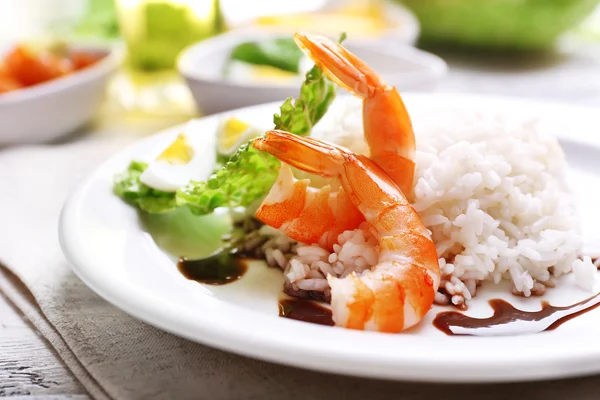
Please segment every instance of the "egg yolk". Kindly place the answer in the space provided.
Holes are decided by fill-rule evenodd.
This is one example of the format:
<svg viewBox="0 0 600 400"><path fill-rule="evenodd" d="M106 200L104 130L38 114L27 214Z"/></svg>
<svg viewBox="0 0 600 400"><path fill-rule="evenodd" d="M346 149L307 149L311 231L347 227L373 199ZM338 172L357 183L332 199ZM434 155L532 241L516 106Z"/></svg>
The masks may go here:
<svg viewBox="0 0 600 400"><path fill-rule="evenodd" d="M194 153L192 148L189 144L184 134L180 134L171 145L160 154L157 158L157 160L161 160L169 162L171 164L177 165L186 164L190 162L192 158Z"/></svg>

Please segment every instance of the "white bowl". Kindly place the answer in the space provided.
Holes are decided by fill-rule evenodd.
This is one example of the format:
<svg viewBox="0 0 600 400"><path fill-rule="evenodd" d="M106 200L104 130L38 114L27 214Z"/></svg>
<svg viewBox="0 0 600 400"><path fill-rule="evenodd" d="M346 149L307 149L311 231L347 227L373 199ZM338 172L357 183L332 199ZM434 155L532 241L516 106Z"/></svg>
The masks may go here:
<svg viewBox="0 0 600 400"><path fill-rule="evenodd" d="M373 44L374 43L389 42L395 44L414 44L418 38L420 31L420 27L419 22L413 12L404 6L394 1L387 0L380 2L383 18L388 27L383 33L374 36L369 35L357 36L350 32L347 43ZM347 0L327 0L319 12L344 13L344 10L348 10L349 5ZM294 27L287 27L278 25L258 24L257 28L275 33L286 34L292 34ZM325 32L319 32L318 28L312 27L304 29L317 33L328 34ZM304 14L308 14L311 12L307 10ZM328 31L332 31L329 27Z"/></svg>
<svg viewBox="0 0 600 400"><path fill-rule="evenodd" d="M241 31L233 31L198 43L184 50L178 60L178 69L188 84L199 110L205 115L247 106L285 99L290 96L297 97L300 85L296 83L289 83L238 82L224 78L223 72L232 48L242 42L285 36L276 33L250 29ZM388 41L383 41L378 44L349 41L344 45L351 51L366 62L382 76L387 83L394 85L401 91L431 91L447 71L447 64L437 56L406 45L394 44Z"/></svg>
<svg viewBox="0 0 600 400"><path fill-rule="evenodd" d="M90 51L106 53L106 56L95 64L66 76L33 86L0 95L0 146L20 144L49 142L71 133L91 120L104 98L108 81L122 61L123 53L119 48L110 51L91 46L76 48Z"/></svg>

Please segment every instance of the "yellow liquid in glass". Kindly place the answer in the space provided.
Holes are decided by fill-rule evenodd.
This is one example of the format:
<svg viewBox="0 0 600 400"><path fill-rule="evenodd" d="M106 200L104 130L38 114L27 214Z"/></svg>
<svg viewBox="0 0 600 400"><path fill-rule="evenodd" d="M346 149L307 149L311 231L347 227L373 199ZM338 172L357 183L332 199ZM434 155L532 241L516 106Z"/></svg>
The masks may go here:
<svg viewBox="0 0 600 400"><path fill-rule="evenodd" d="M136 114L173 115L192 116L195 112L195 107L189 90L176 70L176 61L180 52L191 44L224 32L226 28L220 6L219 0L116 0L121 33L127 49L126 65L122 73L116 80L112 90L119 103L126 111Z"/></svg>
<svg viewBox="0 0 600 400"><path fill-rule="evenodd" d="M218 0L117 0L121 33L127 46L129 63L132 67L146 71L151 71L174 68L177 56L182 49L196 42L223 32L226 28Z"/></svg>

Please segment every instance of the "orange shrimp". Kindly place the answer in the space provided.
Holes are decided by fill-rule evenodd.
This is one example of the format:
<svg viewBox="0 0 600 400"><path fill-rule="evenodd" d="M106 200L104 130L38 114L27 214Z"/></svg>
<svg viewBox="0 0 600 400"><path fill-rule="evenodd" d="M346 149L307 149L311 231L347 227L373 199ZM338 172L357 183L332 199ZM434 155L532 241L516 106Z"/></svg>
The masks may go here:
<svg viewBox="0 0 600 400"><path fill-rule="evenodd" d="M365 156L355 154L344 148L311 138L301 137L281 131L268 131L264 138L257 139L253 144L257 149L268 152L284 162L304 171L322 176L338 178L349 199L374 229L380 248L378 264L359 275L353 273L344 278L327 277L330 286L333 320L337 326L361 330L374 330L384 332L399 332L417 324L430 309L440 282L440 273L436 249L428 231L423 224L403 193L382 168Z"/></svg>
<svg viewBox="0 0 600 400"><path fill-rule="evenodd" d="M297 44L325 74L328 78L353 94L363 99L363 126L365 139L370 150L370 157L379 167L383 169L400 188L406 197L410 199L412 195L415 165L414 159L416 150L415 138L411 120L407 110L396 88L385 84L382 80L370 67L340 44L332 41L323 36L296 32L294 39Z"/></svg>
<svg viewBox="0 0 600 400"><path fill-rule="evenodd" d="M288 236L302 243L317 243L324 248L331 249L338 239L339 234L347 230L352 230L358 227L364 218L348 198L344 191L333 187L335 182L320 188L309 187L310 179L297 180L288 165L282 163L276 182L256 212L257 219L283 232Z"/></svg>
<svg viewBox="0 0 600 400"><path fill-rule="evenodd" d="M411 122L406 109L396 89L385 85L373 70L342 46L321 36L296 33L294 38L299 47L336 83L363 98L363 121L365 138L370 150L370 156L392 179L409 198L411 197L414 173L415 140ZM346 197L345 193L329 185L319 189L311 188L308 180L296 180L287 166L283 165L276 183L257 211L256 216L264 223L281 230L288 236L302 243L316 243L325 248L331 249L341 232L357 228L365 219Z"/></svg>

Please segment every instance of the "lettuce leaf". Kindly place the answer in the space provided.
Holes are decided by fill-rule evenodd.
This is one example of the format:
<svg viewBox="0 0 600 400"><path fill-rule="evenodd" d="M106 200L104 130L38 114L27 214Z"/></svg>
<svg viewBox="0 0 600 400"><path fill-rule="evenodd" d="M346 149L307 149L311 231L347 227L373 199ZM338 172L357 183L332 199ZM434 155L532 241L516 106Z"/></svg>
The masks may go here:
<svg viewBox="0 0 600 400"><path fill-rule="evenodd" d="M324 115L336 96L336 88L334 84L326 78L321 70L315 65L306 75L300 91L300 96L294 102L291 97L286 99L280 108L280 114L275 114L274 119L275 129L287 131L298 135L305 136L309 135L312 129Z"/></svg>
<svg viewBox="0 0 600 400"><path fill-rule="evenodd" d="M213 212L216 207L246 207L266 195L276 180L280 163L275 157L255 149L251 140L236 151L229 161L206 181L193 182L178 190L176 200L178 205L188 207L197 215L202 215ZM280 108L280 113L274 115L275 128L303 136L309 135L312 129L324 115L336 96L336 86L322 74L324 73L315 65L306 75L301 87L299 96L295 101L291 97L286 99Z"/></svg>
<svg viewBox="0 0 600 400"><path fill-rule="evenodd" d="M126 201L149 213L156 214L169 212L177 207L175 197L175 193L161 191L152 188L142 183L140 179L142 174L148 166L146 163L138 161L132 161L127 169L116 177L113 189L114 193Z"/></svg>
<svg viewBox="0 0 600 400"><path fill-rule="evenodd" d="M253 148L252 141L241 146L222 169L218 171L205 181L193 182L178 190L176 197L177 206L188 206L195 215L203 215L211 213L218 207L247 207L269 191L276 179L279 162L276 158Z"/></svg>
<svg viewBox="0 0 600 400"><path fill-rule="evenodd" d="M117 195L149 213L163 213L180 206L186 206L196 215L206 215L221 207L248 207L266 195L276 180L280 163L275 157L255 149L252 140L239 148L230 159L226 161L223 167L215 172L206 181L193 181L178 190L176 194L168 193L153 189L141 183L139 177L148 165L134 161L125 172L118 177L114 188ZM274 115L275 129L285 130L298 135L307 136L324 115L336 97L336 87L316 65L306 75L300 89L299 97L294 100L290 97L281 105L279 113ZM344 33L340 39L340 44L345 38Z"/></svg>
<svg viewBox="0 0 600 400"><path fill-rule="evenodd" d="M294 101L290 98L286 99L280 108L280 114L275 114L274 119L275 129L287 131L298 135L305 136L309 135L312 129L320 120L325 114L336 96L336 85L327 78L319 67L315 65L305 74L305 79L301 86L299 97ZM346 38L346 34L342 33L338 41L341 44Z"/></svg>

